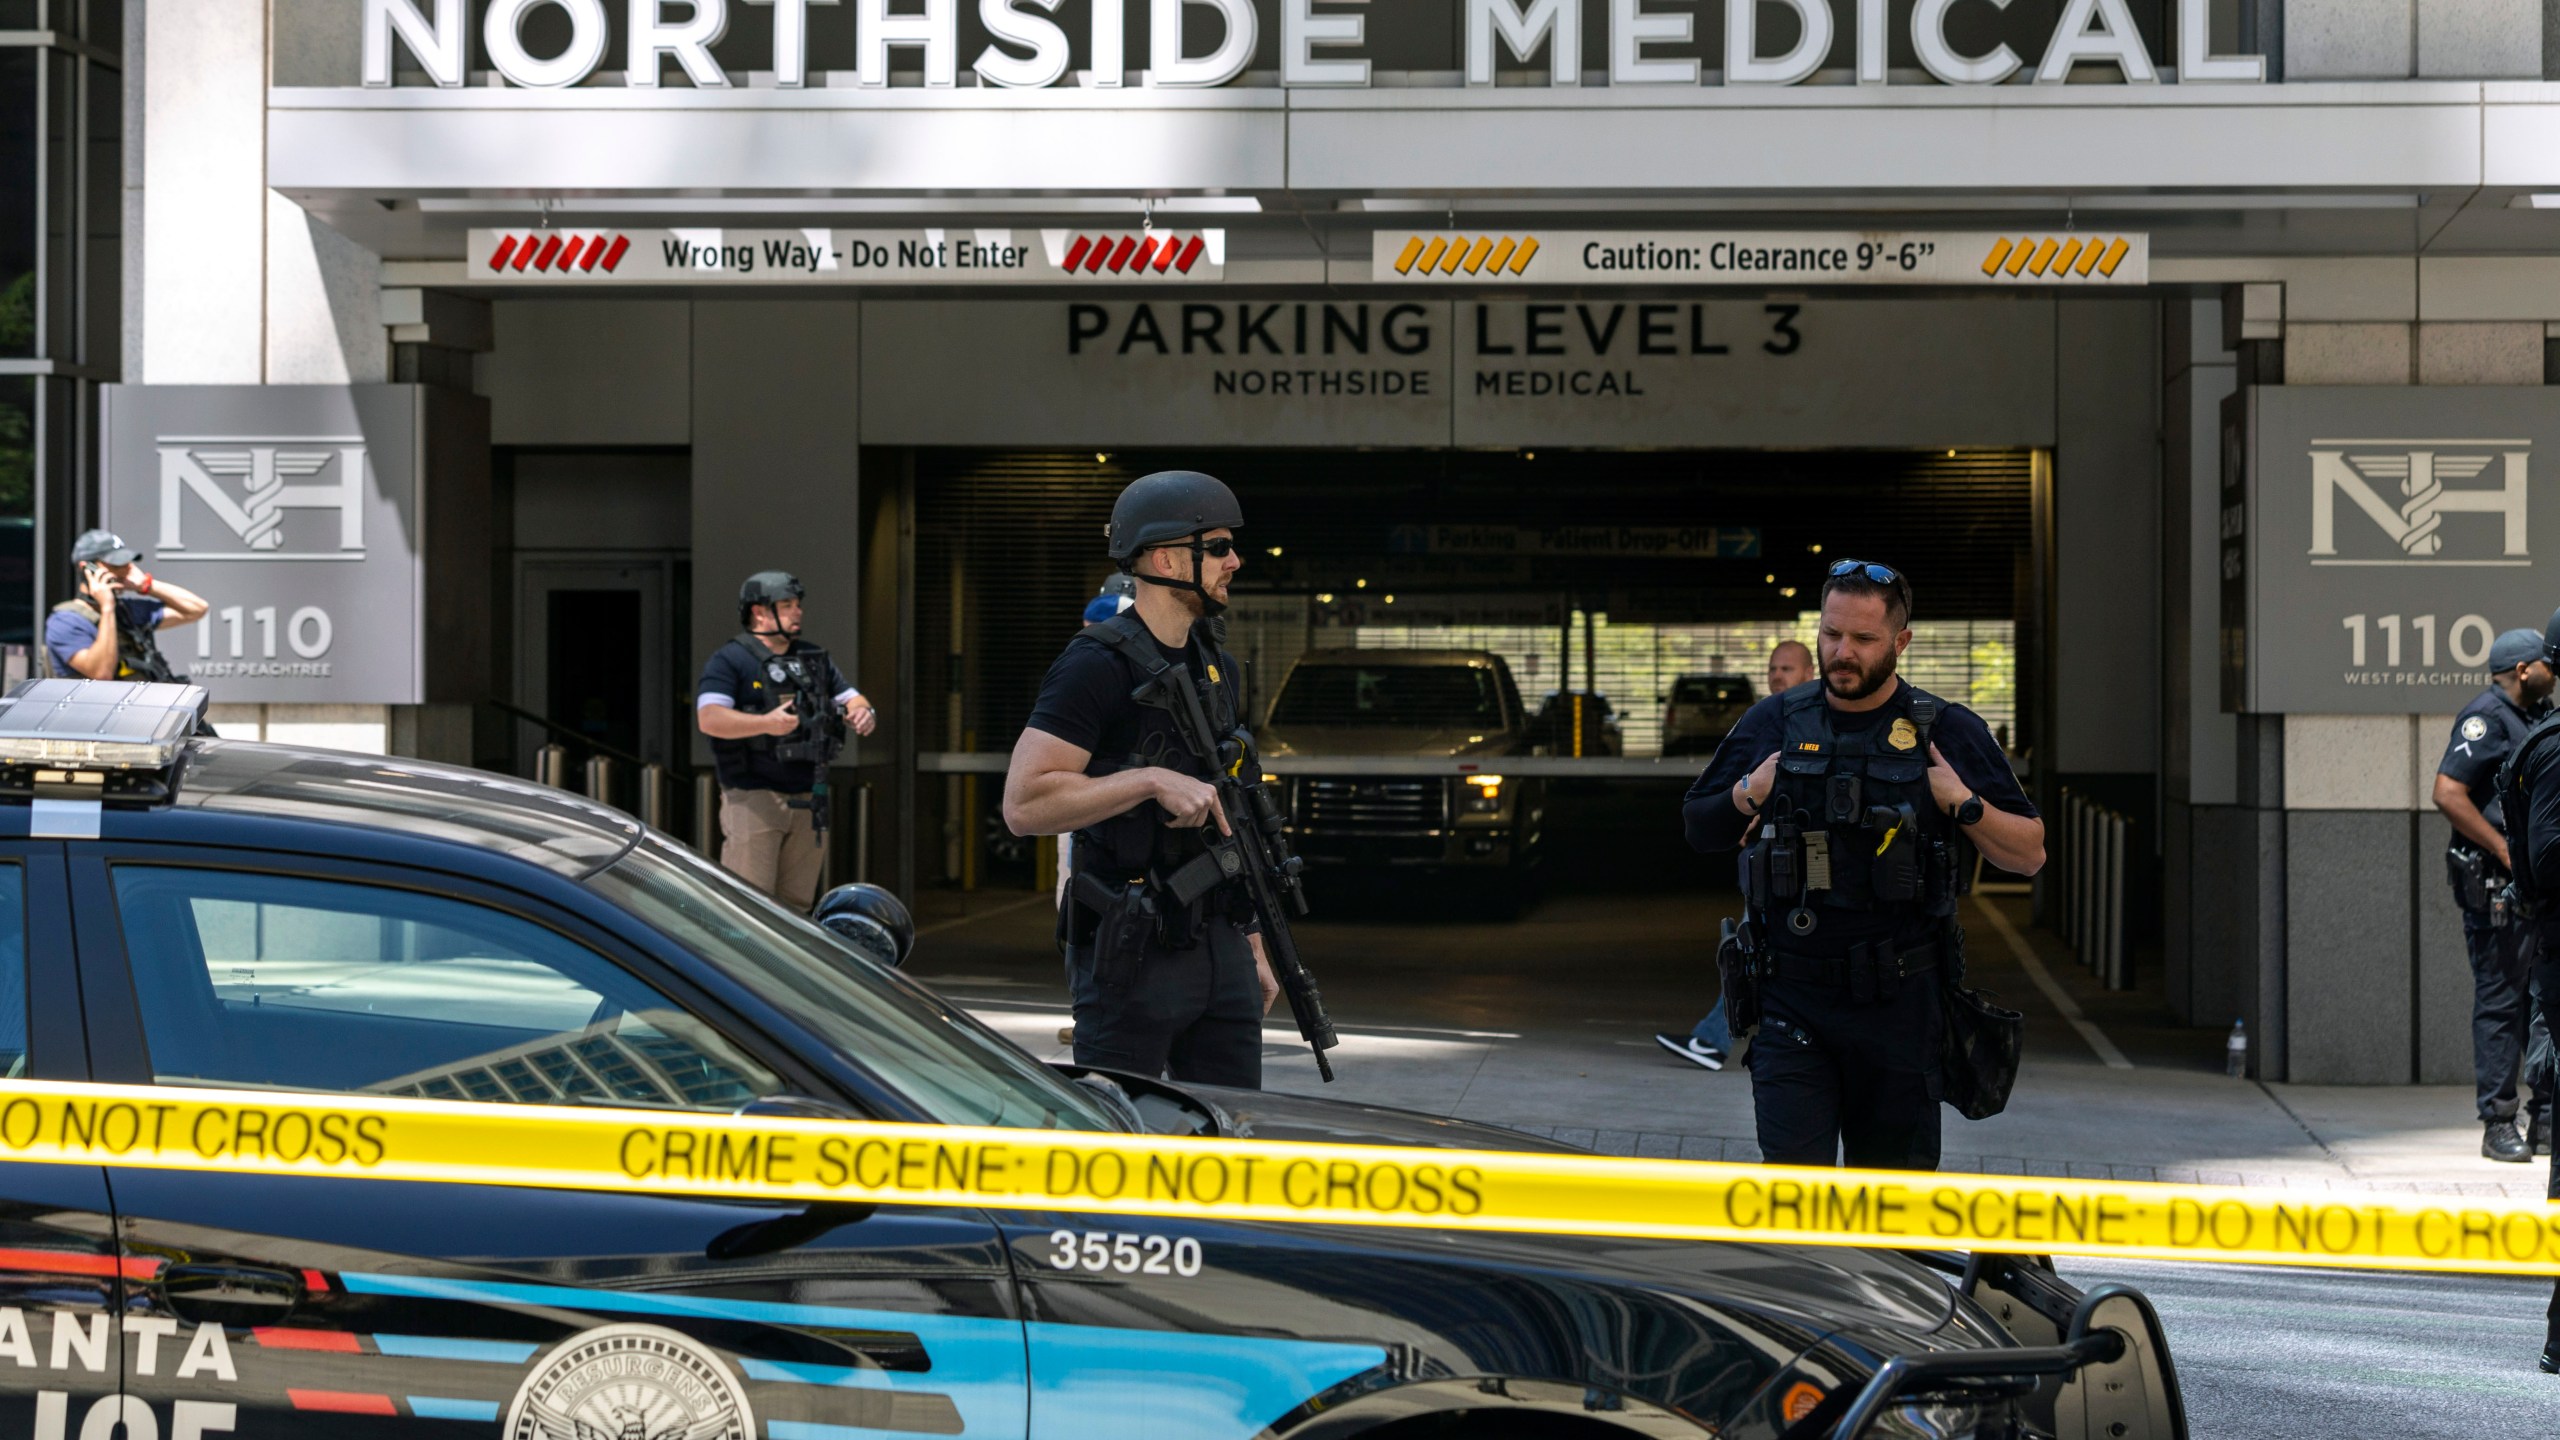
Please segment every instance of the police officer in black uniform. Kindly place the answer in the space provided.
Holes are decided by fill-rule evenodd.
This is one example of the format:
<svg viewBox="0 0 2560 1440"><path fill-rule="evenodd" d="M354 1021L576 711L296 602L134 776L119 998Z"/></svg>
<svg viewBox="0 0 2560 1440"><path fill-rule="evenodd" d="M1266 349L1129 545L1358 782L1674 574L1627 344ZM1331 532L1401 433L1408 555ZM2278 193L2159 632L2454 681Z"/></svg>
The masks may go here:
<svg viewBox="0 0 2560 1440"><path fill-rule="evenodd" d="M1694 847L1709 854L1743 847L1746 943L1758 981L1760 1023L1749 1055L1760 1151L1772 1163L1871 1168L1933 1170L1940 1159L1941 984L1960 961L1953 916L1973 848L2004 870L2031 875L2043 864L2043 825L1981 718L1900 680L1895 669L1911 638L1912 587L1895 568L1847 559L1832 566L1821 595L1818 679L1757 702L1722 743L1684 803L1684 829Z"/></svg>
<svg viewBox="0 0 2560 1440"><path fill-rule="evenodd" d="M819 765L781 748L801 735L818 706L837 708L853 734L870 735L878 724L875 708L842 674L825 650L801 639L805 588L785 571L752 574L741 586L737 607L743 631L709 656L697 688L696 726L709 741L721 794L722 865L761 891L802 912L814 900L826 862L819 819Z"/></svg>
<svg viewBox="0 0 2560 1440"><path fill-rule="evenodd" d="M2543 659L2543 638L2536 630L2517 629L2498 636L2490 650L2491 684L2458 715L2433 786L2433 802L2453 826L2446 860L2476 987L2473 1023L2477 1116L2484 1126L2482 1156L2507 1163L2529 1163L2535 1138L2547 1134L2552 1100L2548 1075L2529 1075L2535 1089L2531 1137L2518 1132L2520 1062L2529 1047L2546 1054L2550 1046L2528 1004L2532 944L2528 932L2495 901L2510 877L2510 856L2495 777L2549 702L2555 673Z"/></svg>
<svg viewBox="0 0 2560 1440"><path fill-rule="evenodd" d="M2514 879L2505 893L2512 916L2528 936L2531 952L2532 991L2545 1027L2560 1034L2560 715L2547 711L2529 729L2497 776L2497 798ZM2556 1282L2547 1317L2546 1346L2538 1366L2544 1373L2560 1373L2560 1282ZM2560 612L2555 612L2543 631L2541 657L2545 667L2560 668ZM2560 1202L2560 1155L2556 1153L2547 1183L2547 1197Z"/></svg>
<svg viewBox="0 0 2560 1440"><path fill-rule="evenodd" d="M1244 517L1230 488L1206 474L1171 470L1132 481L1116 502L1107 532L1111 559L1138 581L1135 607L1080 632L1052 666L1011 759L1002 808L1008 826L1018 835L1073 833L1074 868L1058 921L1072 988L1075 1063L1203 1083L1259 1088L1262 1018L1278 994L1246 897L1234 882L1215 885L1184 904L1175 878L1204 853L1204 825L1233 833L1208 781L1212 763L1191 751L1167 708L1139 703L1132 694L1167 664L1185 667L1218 733L1234 729L1243 711L1243 678L1206 623L1226 608L1230 582L1243 561L1232 534Z"/></svg>

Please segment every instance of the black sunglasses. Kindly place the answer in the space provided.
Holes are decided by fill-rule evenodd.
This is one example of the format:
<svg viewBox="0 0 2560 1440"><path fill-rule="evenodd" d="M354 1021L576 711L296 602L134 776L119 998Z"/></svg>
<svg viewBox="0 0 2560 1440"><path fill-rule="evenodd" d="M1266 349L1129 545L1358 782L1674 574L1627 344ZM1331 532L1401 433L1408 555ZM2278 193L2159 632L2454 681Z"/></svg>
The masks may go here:
<svg viewBox="0 0 2560 1440"><path fill-rule="evenodd" d="M1196 547L1209 557L1223 559L1236 553L1236 541L1231 537L1216 537L1204 540L1167 543L1148 547L1152 549L1177 548L1181 550Z"/></svg>
<svg viewBox="0 0 2560 1440"><path fill-rule="evenodd" d="M1844 559L1833 564L1828 573L1831 578L1844 578L1855 572L1863 572L1865 578L1877 584L1894 585L1901 583L1902 578L1897 571L1881 564L1851 559Z"/></svg>

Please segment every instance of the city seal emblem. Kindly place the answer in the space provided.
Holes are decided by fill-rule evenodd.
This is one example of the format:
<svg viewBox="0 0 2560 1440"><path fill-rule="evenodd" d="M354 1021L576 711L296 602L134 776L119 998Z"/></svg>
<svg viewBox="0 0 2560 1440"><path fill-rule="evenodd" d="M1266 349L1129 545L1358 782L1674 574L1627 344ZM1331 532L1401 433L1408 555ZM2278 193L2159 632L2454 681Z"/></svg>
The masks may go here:
<svg viewBox="0 0 2560 1440"><path fill-rule="evenodd" d="M1896 718L1891 726L1888 735L1888 742L1894 749L1908 751L1918 746L1917 730L1907 718Z"/></svg>
<svg viewBox="0 0 2560 1440"><path fill-rule="evenodd" d="M618 1324L583 1331L557 1346L533 1368L510 1403L501 1433L508 1440L758 1440L759 1433L740 1382L712 1351L679 1333L652 1325Z"/></svg>
<svg viewBox="0 0 2560 1440"><path fill-rule="evenodd" d="M2464 719L2461 726L2461 734L2466 740L2477 741L2485 738L2489 728L2484 717L2475 715Z"/></svg>

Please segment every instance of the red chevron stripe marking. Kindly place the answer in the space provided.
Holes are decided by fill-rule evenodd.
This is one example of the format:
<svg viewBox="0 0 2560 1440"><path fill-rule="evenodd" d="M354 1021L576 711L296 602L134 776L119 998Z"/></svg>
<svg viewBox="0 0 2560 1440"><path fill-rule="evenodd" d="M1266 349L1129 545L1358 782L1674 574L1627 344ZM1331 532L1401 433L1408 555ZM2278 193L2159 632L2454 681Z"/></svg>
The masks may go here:
<svg viewBox="0 0 2560 1440"><path fill-rule="evenodd" d="M1090 247L1090 242L1087 237L1077 236L1066 252L1061 267L1065 272L1074 273L1085 257Z"/></svg>
<svg viewBox="0 0 2560 1440"><path fill-rule="evenodd" d="M1188 274L1198 259L1205 246L1203 239L1195 233L1184 247L1181 257L1175 262L1175 267L1180 273Z"/></svg>
<svg viewBox="0 0 2560 1440"><path fill-rule="evenodd" d="M503 236L493 251L489 261L489 267L493 272L503 270L516 247L517 242L513 236Z"/></svg>
<svg viewBox="0 0 2560 1440"><path fill-rule="evenodd" d="M615 270L629 247L628 236L616 235L602 262L602 268L609 273Z"/></svg>

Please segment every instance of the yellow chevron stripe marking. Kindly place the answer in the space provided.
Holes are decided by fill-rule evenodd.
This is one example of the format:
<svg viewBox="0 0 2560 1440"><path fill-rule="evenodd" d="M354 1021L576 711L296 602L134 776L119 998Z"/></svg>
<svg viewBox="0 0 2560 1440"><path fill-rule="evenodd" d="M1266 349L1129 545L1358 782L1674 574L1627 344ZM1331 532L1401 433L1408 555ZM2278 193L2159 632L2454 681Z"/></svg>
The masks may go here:
<svg viewBox="0 0 2560 1440"><path fill-rule="evenodd" d="M2074 268L2074 273L2081 276L2088 276L2102 256L2105 248L2101 243L2093 239L2088 245Z"/></svg>
<svg viewBox="0 0 2560 1440"><path fill-rule="evenodd" d="M1445 238L1433 238L1418 263L1418 270L1426 275L1433 271L1448 243Z"/></svg>
<svg viewBox="0 0 2560 1440"><path fill-rule="evenodd" d="M1485 262L1486 268L1490 273L1499 274L1514 251L1517 242L1507 235L1501 239Z"/></svg>
<svg viewBox="0 0 2560 1440"><path fill-rule="evenodd" d="M1533 235L1523 239L1508 268L1514 275L1521 275L1540 248L1540 243Z"/></svg>
<svg viewBox="0 0 2560 1440"><path fill-rule="evenodd" d="M2023 239L2012 251L2009 260L2002 268L2005 274L2015 277L2021 273L2032 254L2032 243Z"/></svg>
<svg viewBox="0 0 2560 1440"><path fill-rule="evenodd" d="M1468 251L1463 267L1471 275L1477 273L1494 244L1493 237L1480 237Z"/></svg>
<svg viewBox="0 0 2560 1440"><path fill-rule="evenodd" d="M2127 241L2118 236L2106 251L2104 257L2098 262L2098 268L2101 274L2111 277L2129 252L2130 247Z"/></svg>
<svg viewBox="0 0 2560 1440"><path fill-rule="evenodd" d="M2051 259L2060 247L2059 241L2051 237L2046 237L2037 247L2028 265L2030 271L2039 276L2044 275Z"/></svg>
<svg viewBox="0 0 2560 1440"><path fill-rule="evenodd" d="M1997 240L1981 267L1982 273L1987 276L1997 273L2002 263L2008 256L2013 247L2009 240L2004 237Z"/></svg>
<svg viewBox="0 0 2560 1440"><path fill-rule="evenodd" d="M2086 248L2092 248L2082 240L2075 237L2065 243L2052 264L2052 272L2057 278L2069 272L2076 257Z"/></svg>
<svg viewBox="0 0 2560 1440"><path fill-rule="evenodd" d="M1447 250L1438 267L1440 273L1444 275L1455 275L1463 263L1468 249L1468 241L1463 237L1459 237Z"/></svg>
<svg viewBox="0 0 2560 1440"><path fill-rule="evenodd" d="M1410 272L1417 258L1423 251L1424 243L1418 235L1408 238L1407 243L1397 258L1394 267L1398 274L1406 274Z"/></svg>

